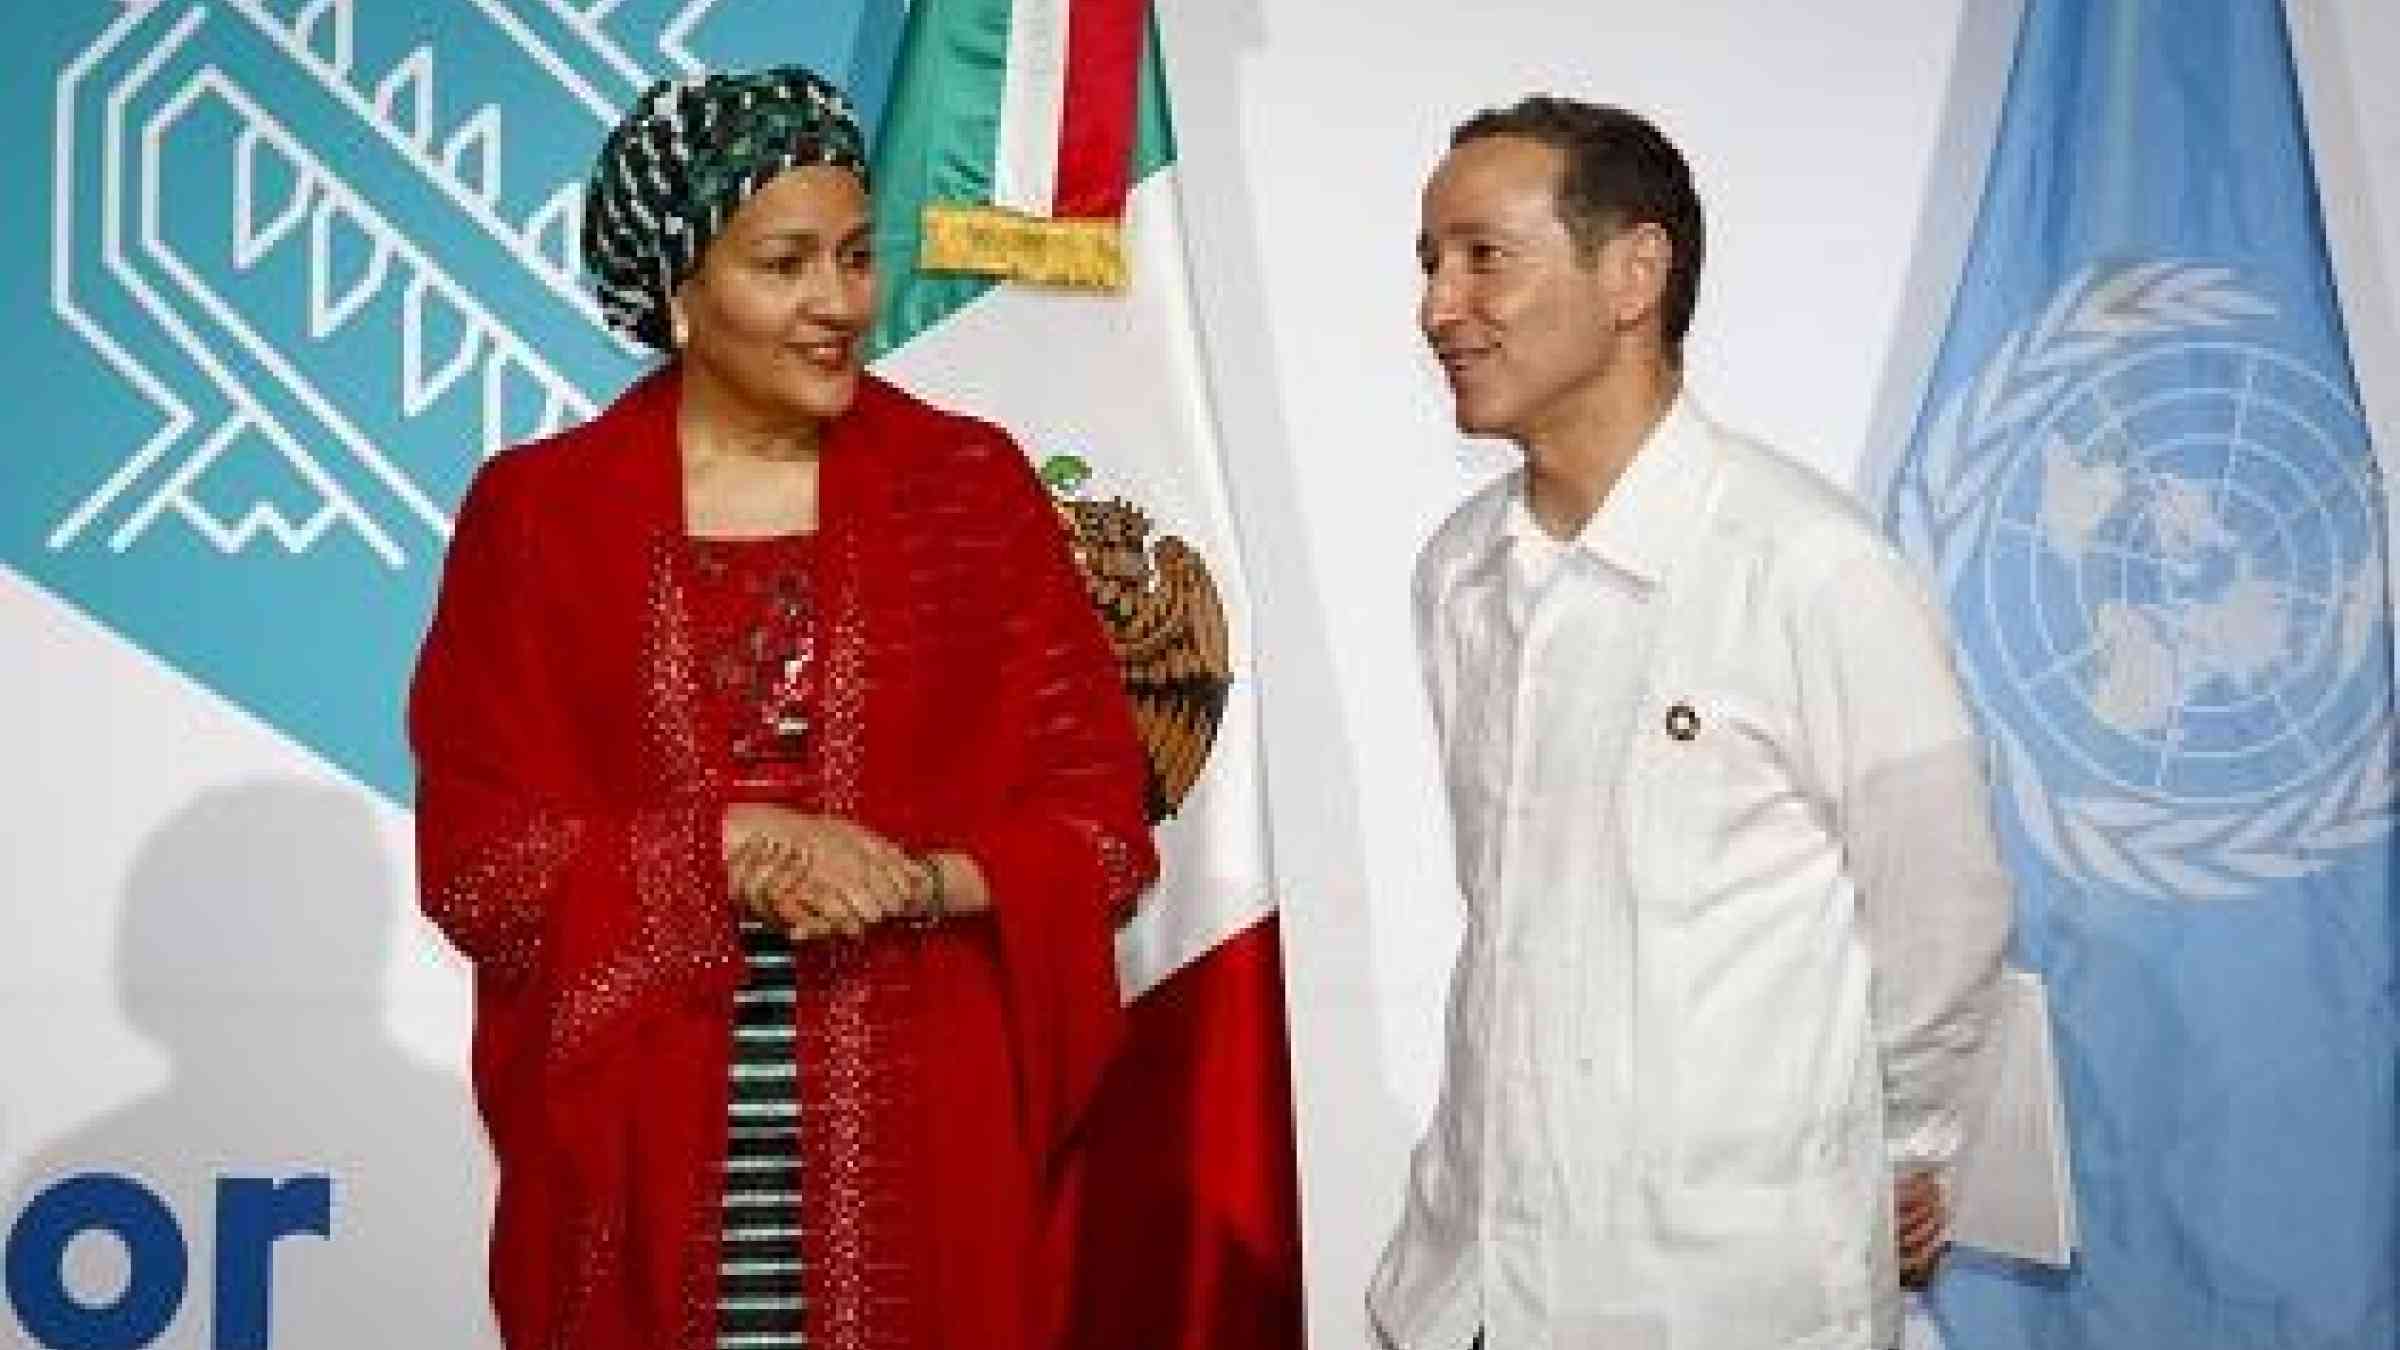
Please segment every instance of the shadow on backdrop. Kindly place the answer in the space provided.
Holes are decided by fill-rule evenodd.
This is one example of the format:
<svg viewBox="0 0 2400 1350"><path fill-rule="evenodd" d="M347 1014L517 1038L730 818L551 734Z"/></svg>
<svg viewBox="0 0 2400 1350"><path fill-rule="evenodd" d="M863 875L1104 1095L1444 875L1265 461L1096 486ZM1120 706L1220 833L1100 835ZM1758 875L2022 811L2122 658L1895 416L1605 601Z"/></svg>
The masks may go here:
<svg viewBox="0 0 2400 1350"><path fill-rule="evenodd" d="M1307 517L1293 466L1297 457L1283 400L1282 362L1263 291L1266 273L1248 167L1256 157L1243 128L1248 63L1268 40L1260 0L1226 0L1166 21L1165 48L1183 179L1182 202L1197 306L1254 601L1271 832L1280 891L1309 1302L1355 1319L1374 1250L1350 1250L1361 1202L1378 1208L1367 1228L1379 1238L1401 1195L1399 1163L1414 1138L1415 1121L1393 1089L1376 1011L1375 927L1359 812L1357 730L1349 725L1326 632L1330 605L1311 561L1310 537L1330 524ZM1330 1343L1356 1335L1358 1324L1336 1325L1317 1317L1311 1341ZM1229 1287L1243 1280L1238 1253L1225 1262ZM1356 447L1318 447L1317 453L1355 453Z"/></svg>
<svg viewBox="0 0 2400 1350"><path fill-rule="evenodd" d="M2381 244L2385 236L2372 182L2373 152L2360 127L2360 104L2350 53L2375 50L2380 44L2352 47L2339 4L2290 6L2287 12L2319 188L2319 196L2359 387L2387 481L2400 471L2393 458L2400 450L2400 313ZM2400 570L2399 550L2386 559ZM2400 593L2400 571L2395 570L2395 593ZM2387 520L2395 502L2387 494Z"/></svg>
<svg viewBox="0 0 2400 1350"><path fill-rule="evenodd" d="M48 1145L12 1187L18 1206L63 1178L84 1173L125 1174L157 1194L174 1212L189 1248L188 1287L161 1347L210 1347L213 1319L237 1316L216 1298L216 1229L226 1179L329 1178L330 1236L288 1235L271 1246L273 1345L466 1349L496 1343L485 1309L482 1251L490 1178L487 1149L462 1080L412 1060L386 1032L385 970L400 923L402 877L385 850L371 805L356 791L295 780L259 780L206 791L168 820L137 853L122 909L115 961L118 992L127 1020L171 1060L164 1086ZM123 1247L111 1241L78 1241L64 1263L66 1288L98 1305L114 1301L128 1277Z"/></svg>
<svg viewBox="0 0 2400 1350"><path fill-rule="evenodd" d="M1871 409L1867 443L1852 487L1870 511L1881 517L1883 497L1916 428L1927 383L1947 328L1978 215L2024 7L2024 0L1965 0L1950 67L1950 82L1928 166L1913 247L1885 364Z"/></svg>

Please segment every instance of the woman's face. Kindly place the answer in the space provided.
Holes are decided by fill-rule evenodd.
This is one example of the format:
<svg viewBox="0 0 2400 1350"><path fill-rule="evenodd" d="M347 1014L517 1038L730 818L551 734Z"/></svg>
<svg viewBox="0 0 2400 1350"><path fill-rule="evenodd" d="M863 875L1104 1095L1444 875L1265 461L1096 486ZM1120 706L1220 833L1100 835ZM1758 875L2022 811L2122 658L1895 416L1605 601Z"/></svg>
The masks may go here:
<svg viewBox="0 0 2400 1350"><path fill-rule="evenodd" d="M876 288L868 200L858 177L844 169L807 165L782 173L740 206L676 295L687 330L682 355L688 370L708 378L749 414L767 422L822 421L845 411L855 394L861 362L860 345L873 314Z"/></svg>

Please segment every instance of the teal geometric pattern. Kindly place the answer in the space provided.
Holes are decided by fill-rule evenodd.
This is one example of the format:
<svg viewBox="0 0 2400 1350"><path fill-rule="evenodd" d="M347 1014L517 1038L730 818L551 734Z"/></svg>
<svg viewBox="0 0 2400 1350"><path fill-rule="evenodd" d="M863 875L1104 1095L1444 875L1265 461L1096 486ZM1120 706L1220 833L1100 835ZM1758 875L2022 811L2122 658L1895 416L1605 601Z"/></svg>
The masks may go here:
<svg viewBox="0 0 2400 1350"><path fill-rule="evenodd" d="M873 127L898 41L902 0L157 0L119 5L9 5L0 21L19 73L0 94L17 134L0 147L7 181L39 189L0 219L0 240L23 278L7 292L9 453L0 457L0 561L398 802L412 783L401 725L406 679L425 623L455 502L476 465L499 448L589 416L640 370L643 358L603 330L577 252L584 182L599 141L636 92L660 76L718 67L801 61L849 87Z"/></svg>

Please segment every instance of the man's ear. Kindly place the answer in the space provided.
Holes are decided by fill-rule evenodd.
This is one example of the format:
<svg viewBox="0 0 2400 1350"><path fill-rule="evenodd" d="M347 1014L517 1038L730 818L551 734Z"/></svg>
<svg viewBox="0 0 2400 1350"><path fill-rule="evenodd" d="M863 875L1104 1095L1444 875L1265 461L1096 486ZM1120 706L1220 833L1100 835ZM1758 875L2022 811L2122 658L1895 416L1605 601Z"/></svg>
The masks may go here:
<svg viewBox="0 0 2400 1350"><path fill-rule="evenodd" d="M1619 331L1633 329L1660 313L1673 259L1673 244L1663 227L1654 222L1644 222L1625 228L1605 246L1611 271L1611 290L1615 294L1610 317Z"/></svg>

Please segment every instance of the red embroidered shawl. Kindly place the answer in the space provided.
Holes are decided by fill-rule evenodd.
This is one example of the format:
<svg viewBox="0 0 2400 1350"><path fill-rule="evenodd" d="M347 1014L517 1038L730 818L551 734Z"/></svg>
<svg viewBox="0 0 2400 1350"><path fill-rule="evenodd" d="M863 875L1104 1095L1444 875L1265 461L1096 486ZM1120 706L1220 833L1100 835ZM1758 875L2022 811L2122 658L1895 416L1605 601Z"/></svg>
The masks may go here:
<svg viewBox="0 0 2400 1350"><path fill-rule="evenodd" d="M868 380L824 438L817 587L825 677L817 745L827 805L913 848L957 847L977 859L995 898L995 915L924 930L891 924L862 942L810 944L801 1010L807 1258L818 1274L808 1325L812 1347L1041 1345L1068 1282L1043 1266L1067 1245L1049 1200L1072 1159L1068 1138L1121 1035L1112 925L1156 868L1142 810L1143 762L1109 651L1046 496L1005 434ZM493 1301L511 1350L700 1350L712 1344L731 995L743 972L720 859L721 810L686 612L676 370L647 377L586 426L497 457L480 471L464 502L411 697L422 906L477 970L472 1078L501 1174L490 1259Z"/></svg>

